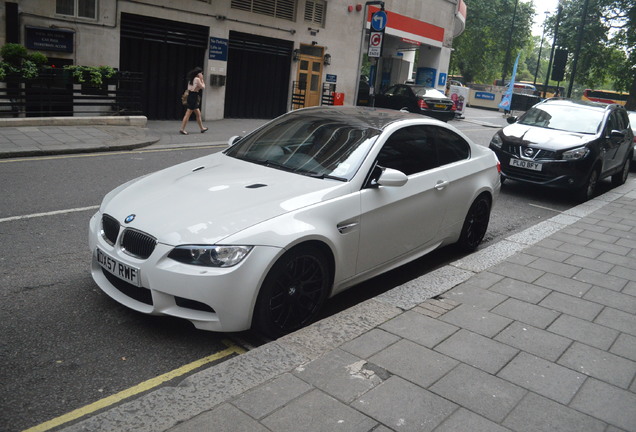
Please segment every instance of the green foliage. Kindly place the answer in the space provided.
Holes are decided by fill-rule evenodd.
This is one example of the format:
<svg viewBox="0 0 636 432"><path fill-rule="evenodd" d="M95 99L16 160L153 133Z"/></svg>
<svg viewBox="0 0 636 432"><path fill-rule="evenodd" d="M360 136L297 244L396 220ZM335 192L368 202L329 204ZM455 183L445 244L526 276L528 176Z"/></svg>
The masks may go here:
<svg viewBox="0 0 636 432"><path fill-rule="evenodd" d="M7 43L0 48L0 55L5 63L13 67L20 68L23 59L27 58L28 53L26 48L20 44L11 43Z"/></svg>
<svg viewBox="0 0 636 432"><path fill-rule="evenodd" d="M29 53L25 47L19 44L11 43L7 43L0 48L0 55L4 61L0 63L0 80L4 80L8 74L13 73L20 74L23 78L30 79L37 77L42 67L48 60L44 54L37 52Z"/></svg>
<svg viewBox="0 0 636 432"><path fill-rule="evenodd" d="M102 85L104 81L112 77L116 74L116 70L109 66L99 66L95 67L91 66L67 65L63 69L70 71L72 74L74 81L78 83L90 83L90 84L98 87Z"/></svg>
<svg viewBox="0 0 636 432"><path fill-rule="evenodd" d="M514 12L516 0L466 0L468 12L465 31L453 41L454 52L451 57L450 68L451 74L458 74L463 76L467 82L491 83L496 79L500 79L502 75L506 54L509 48L509 55L506 75L509 79L517 53L525 48L531 36L531 28L534 11L532 4L518 1L516 15ZM526 77L531 76L528 68L525 64L526 54L522 54L520 60L518 71L519 76ZM514 29L511 36L510 31L513 21L514 14Z"/></svg>

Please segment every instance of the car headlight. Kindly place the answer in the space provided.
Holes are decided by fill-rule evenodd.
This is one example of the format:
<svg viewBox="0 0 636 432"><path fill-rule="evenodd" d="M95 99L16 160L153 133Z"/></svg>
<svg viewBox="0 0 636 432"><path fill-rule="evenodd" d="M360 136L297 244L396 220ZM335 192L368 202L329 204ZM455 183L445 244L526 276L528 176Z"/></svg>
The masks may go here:
<svg viewBox="0 0 636 432"><path fill-rule="evenodd" d="M490 145L500 149L502 146L503 142L501 138L497 132L492 138L490 142Z"/></svg>
<svg viewBox="0 0 636 432"><path fill-rule="evenodd" d="M586 147L580 147L571 150L565 151L562 156L563 156L563 160L578 160L583 158L587 156L588 155L590 150Z"/></svg>
<svg viewBox="0 0 636 432"><path fill-rule="evenodd" d="M210 267L231 267L238 264L246 257L253 247L251 246L222 246L216 245L212 246L198 245L186 245L180 246L173 249L167 257L186 264Z"/></svg>

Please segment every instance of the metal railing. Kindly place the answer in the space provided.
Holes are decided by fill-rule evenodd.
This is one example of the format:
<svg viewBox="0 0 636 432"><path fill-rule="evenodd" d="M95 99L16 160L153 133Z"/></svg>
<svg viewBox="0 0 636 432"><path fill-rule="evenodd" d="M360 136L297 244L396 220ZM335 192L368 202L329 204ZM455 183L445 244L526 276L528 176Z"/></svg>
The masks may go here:
<svg viewBox="0 0 636 432"><path fill-rule="evenodd" d="M120 72L99 86L95 86L88 83L74 83L70 72L60 69L46 69L36 78L28 79L15 75L7 75L4 81L0 83L0 117L28 117L90 115L142 115L142 99L141 90L142 74L135 72Z"/></svg>

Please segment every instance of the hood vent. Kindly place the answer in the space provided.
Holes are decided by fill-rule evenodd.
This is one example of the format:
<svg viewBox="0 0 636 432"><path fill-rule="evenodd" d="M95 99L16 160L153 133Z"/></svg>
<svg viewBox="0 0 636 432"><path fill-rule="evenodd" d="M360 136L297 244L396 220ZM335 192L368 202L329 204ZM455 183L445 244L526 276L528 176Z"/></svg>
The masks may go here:
<svg viewBox="0 0 636 432"><path fill-rule="evenodd" d="M261 184L255 183L257 184L254 184L246 186L244 187L251 189L255 189L268 186L265 184Z"/></svg>

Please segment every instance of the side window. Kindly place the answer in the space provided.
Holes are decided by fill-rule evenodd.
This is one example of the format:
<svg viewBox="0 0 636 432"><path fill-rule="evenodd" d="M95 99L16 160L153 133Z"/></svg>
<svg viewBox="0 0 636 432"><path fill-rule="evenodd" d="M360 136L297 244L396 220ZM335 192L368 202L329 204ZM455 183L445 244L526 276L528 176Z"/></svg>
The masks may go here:
<svg viewBox="0 0 636 432"><path fill-rule="evenodd" d="M384 92L385 94L390 96L396 94L398 90L398 86L394 86L390 87Z"/></svg>
<svg viewBox="0 0 636 432"><path fill-rule="evenodd" d="M435 168L439 166L431 127L425 126L413 126L401 129L395 132L387 141L384 145L378 156L378 164L383 167L395 169L409 175Z"/></svg>
<svg viewBox="0 0 636 432"><path fill-rule="evenodd" d="M617 111L612 111L608 119L606 130L606 135L610 134L612 130L621 130L618 117L617 115Z"/></svg>
<svg viewBox="0 0 636 432"><path fill-rule="evenodd" d="M470 157L470 146L463 138L452 131L442 128L437 128L435 139L438 153L439 165L444 165L467 159Z"/></svg>

